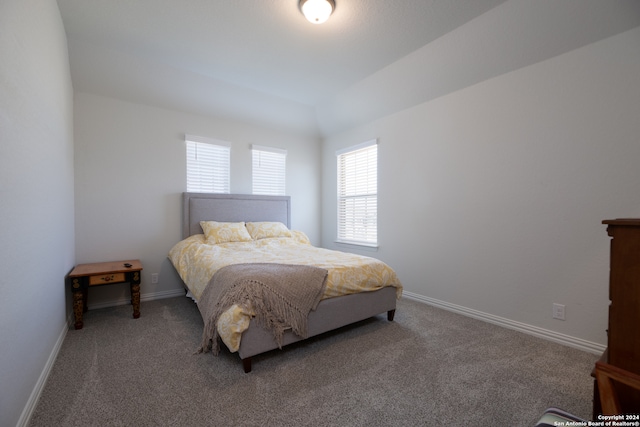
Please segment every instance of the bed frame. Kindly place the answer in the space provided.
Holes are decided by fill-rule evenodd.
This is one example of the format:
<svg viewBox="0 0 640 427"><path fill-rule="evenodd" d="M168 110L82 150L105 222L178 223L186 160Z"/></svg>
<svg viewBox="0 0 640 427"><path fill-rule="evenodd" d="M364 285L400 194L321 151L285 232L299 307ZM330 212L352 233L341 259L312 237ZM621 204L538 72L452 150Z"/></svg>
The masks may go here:
<svg viewBox="0 0 640 427"><path fill-rule="evenodd" d="M229 194L191 193L183 193L183 238L202 233L200 221L208 220L224 222L238 222L279 221L291 228L291 201L289 196L272 196ZM396 289L392 286L375 291L349 295L322 300L315 311L310 312L308 319L308 338L387 312L388 321L393 321L396 307ZM252 368L252 356L279 348L271 332L267 331L252 321L249 327L243 334L238 352L243 364L244 372L249 373ZM287 330L284 336L283 345L294 343L304 339Z"/></svg>

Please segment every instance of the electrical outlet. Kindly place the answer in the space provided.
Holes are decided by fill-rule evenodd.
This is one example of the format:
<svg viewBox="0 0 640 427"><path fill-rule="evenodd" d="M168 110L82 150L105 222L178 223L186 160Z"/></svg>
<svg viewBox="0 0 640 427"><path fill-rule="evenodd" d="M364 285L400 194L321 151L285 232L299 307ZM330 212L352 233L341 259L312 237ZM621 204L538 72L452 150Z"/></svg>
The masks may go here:
<svg viewBox="0 0 640 427"><path fill-rule="evenodd" d="M554 319L565 320L565 305L561 304L554 303L553 306L553 317Z"/></svg>
<svg viewBox="0 0 640 427"><path fill-rule="evenodd" d="M153 284L157 284L159 279L158 274L159 273L152 273L151 276L151 283Z"/></svg>

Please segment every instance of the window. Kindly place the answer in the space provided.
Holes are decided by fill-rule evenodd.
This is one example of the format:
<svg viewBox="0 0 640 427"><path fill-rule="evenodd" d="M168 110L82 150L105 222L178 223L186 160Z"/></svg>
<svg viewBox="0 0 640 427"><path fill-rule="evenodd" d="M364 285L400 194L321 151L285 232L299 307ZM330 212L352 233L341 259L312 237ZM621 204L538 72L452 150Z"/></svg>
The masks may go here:
<svg viewBox="0 0 640 427"><path fill-rule="evenodd" d="M285 195L285 190L286 150L255 145L252 145L252 178L253 194L270 195Z"/></svg>
<svg viewBox="0 0 640 427"><path fill-rule="evenodd" d="M338 189L338 241L342 242L372 246L377 246L377 141L373 140L362 144L342 150L337 152Z"/></svg>
<svg viewBox="0 0 640 427"><path fill-rule="evenodd" d="M187 169L187 192L230 193L230 148L225 142L191 135L185 135L186 147Z"/></svg>

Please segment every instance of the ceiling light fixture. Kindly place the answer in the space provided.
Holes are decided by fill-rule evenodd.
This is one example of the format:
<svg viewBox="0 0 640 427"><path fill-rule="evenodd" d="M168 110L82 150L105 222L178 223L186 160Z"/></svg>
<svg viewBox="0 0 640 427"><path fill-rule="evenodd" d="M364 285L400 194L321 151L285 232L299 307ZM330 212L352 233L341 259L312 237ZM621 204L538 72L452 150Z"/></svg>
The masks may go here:
<svg viewBox="0 0 640 427"><path fill-rule="evenodd" d="M320 24L326 22L334 10L335 8L335 0L300 0L299 5L300 9L308 21L314 24Z"/></svg>

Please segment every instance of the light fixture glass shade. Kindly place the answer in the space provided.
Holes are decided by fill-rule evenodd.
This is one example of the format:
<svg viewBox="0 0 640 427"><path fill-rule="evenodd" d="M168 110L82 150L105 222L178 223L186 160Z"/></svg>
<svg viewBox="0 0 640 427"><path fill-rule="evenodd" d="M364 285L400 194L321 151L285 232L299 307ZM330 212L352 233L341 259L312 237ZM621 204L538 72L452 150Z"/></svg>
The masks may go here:
<svg viewBox="0 0 640 427"><path fill-rule="evenodd" d="M330 1L326 0L301 0L300 5L302 11L306 18L312 23L316 24L320 24L326 22L333 11L335 4L333 0Z"/></svg>

